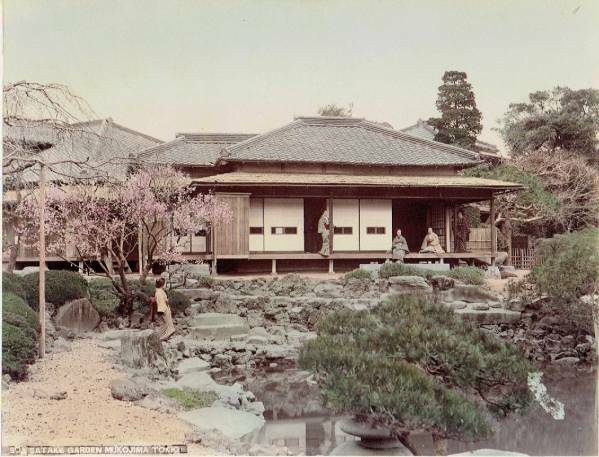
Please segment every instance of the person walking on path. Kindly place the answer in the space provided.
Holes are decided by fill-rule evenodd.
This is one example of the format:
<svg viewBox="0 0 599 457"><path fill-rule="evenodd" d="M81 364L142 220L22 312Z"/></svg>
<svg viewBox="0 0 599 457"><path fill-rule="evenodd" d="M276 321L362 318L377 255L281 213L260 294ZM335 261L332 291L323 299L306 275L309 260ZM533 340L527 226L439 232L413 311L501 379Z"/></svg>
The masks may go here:
<svg viewBox="0 0 599 457"><path fill-rule="evenodd" d="M166 292L164 291L165 279L163 278L156 279L155 288L156 286L155 295L158 316L161 317L161 325L159 331L160 340L166 340L172 336L175 332L175 328L172 320L172 316Z"/></svg>

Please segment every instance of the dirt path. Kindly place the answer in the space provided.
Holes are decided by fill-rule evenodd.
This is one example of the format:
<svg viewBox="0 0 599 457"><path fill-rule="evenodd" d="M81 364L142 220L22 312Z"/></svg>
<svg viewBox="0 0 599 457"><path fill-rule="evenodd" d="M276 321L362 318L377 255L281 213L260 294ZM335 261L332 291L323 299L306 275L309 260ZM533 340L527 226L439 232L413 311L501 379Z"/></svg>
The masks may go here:
<svg viewBox="0 0 599 457"><path fill-rule="evenodd" d="M126 376L113 368L109 350L98 347L95 339L74 340L71 351L48 355L32 367L29 381L10 385L8 389L2 392L2 446L19 445L53 445L57 446L80 445L120 445L185 444L185 432L190 431L190 426L175 416L151 410L126 402L113 399L110 392L109 384L111 380ZM195 445L188 450L194 454L211 454L212 450ZM49 397L58 392L67 392L64 400L54 400Z"/></svg>

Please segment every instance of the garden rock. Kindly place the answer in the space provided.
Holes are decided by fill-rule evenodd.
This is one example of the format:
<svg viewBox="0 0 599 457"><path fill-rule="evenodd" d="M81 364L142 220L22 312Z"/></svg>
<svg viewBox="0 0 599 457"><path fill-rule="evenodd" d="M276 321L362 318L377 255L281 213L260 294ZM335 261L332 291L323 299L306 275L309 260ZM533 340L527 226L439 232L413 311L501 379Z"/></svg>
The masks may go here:
<svg viewBox="0 0 599 457"><path fill-rule="evenodd" d="M88 299L83 298L69 302L60 307L56 315L55 320L57 326L64 327L70 330L76 334L81 334L92 330L97 327L100 322L100 316Z"/></svg>
<svg viewBox="0 0 599 457"><path fill-rule="evenodd" d="M147 390L139 384L129 379L116 379L118 380L113 380L110 384L111 393L112 397L118 400L127 401L135 401L139 400L144 397L148 394Z"/></svg>
<svg viewBox="0 0 599 457"><path fill-rule="evenodd" d="M485 278L490 279L502 279L502 274L498 266L490 266L486 269L485 274Z"/></svg>
<svg viewBox="0 0 599 457"><path fill-rule="evenodd" d="M515 267L511 266L503 266L500 271L500 275L501 279L506 279L510 278L517 277Z"/></svg>
<svg viewBox="0 0 599 457"><path fill-rule="evenodd" d="M419 276L395 276L389 278L390 288L393 293L401 295L427 295L432 294L433 290L431 286L427 283L425 279Z"/></svg>
<svg viewBox="0 0 599 457"><path fill-rule="evenodd" d="M210 370L210 364L200 358L193 357L195 358L184 359L179 365L178 368L179 373L182 374L195 373Z"/></svg>
<svg viewBox="0 0 599 457"><path fill-rule="evenodd" d="M332 298L337 298L342 296L342 291L343 289L341 285L329 282L322 282L317 285L313 290L317 297Z"/></svg>
<svg viewBox="0 0 599 457"><path fill-rule="evenodd" d="M233 314L211 313L204 313L191 320L190 325L190 336L199 339L213 339L220 340L227 339L234 335L247 334L249 331L249 325L240 316Z"/></svg>
<svg viewBox="0 0 599 457"><path fill-rule="evenodd" d="M435 275L430 278L430 283L434 289L443 290L447 290L455 286L455 279L451 278L444 275Z"/></svg>
<svg viewBox="0 0 599 457"><path fill-rule="evenodd" d="M121 344L120 359L123 364L131 368L151 368L164 365L165 357L164 349L157 333L153 330L143 330L136 332L127 332L121 338Z"/></svg>
<svg viewBox="0 0 599 457"><path fill-rule="evenodd" d="M178 417L190 423L196 427L201 431L208 431L215 429L222 433L230 439L237 440L254 432L259 430L265 423L264 419L248 412L221 407L216 407L202 408L184 412L178 414Z"/></svg>
<svg viewBox="0 0 599 457"><path fill-rule="evenodd" d="M456 284L454 288L439 293L439 300L447 302L452 302L458 300L472 303L491 302L501 302L502 300L497 295L490 291L479 286L473 285Z"/></svg>

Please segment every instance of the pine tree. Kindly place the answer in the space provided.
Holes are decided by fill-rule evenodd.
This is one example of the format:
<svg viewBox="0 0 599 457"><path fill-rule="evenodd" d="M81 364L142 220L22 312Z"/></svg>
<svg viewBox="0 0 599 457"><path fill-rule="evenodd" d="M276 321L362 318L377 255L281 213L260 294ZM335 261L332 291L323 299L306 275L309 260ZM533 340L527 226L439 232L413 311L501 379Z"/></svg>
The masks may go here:
<svg viewBox="0 0 599 457"><path fill-rule="evenodd" d="M437 108L441 114L441 118L429 118L428 123L436 129L435 141L451 144L473 150L477 136L482 130L482 115L476 105L475 96L471 84L467 82L467 73L457 71L446 71L443 76L443 84L439 87L438 98L436 104Z"/></svg>

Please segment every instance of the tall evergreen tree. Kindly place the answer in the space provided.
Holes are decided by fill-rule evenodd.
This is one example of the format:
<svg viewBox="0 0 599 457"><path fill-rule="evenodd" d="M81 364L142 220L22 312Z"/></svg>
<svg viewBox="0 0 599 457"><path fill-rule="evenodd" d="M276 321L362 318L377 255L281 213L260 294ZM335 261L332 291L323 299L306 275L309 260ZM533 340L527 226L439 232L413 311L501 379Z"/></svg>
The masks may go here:
<svg viewBox="0 0 599 457"><path fill-rule="evenodd" d="M429 118L428 123L436 129L435 141L451 144L473 150L477 136L482 130L482 115L476 105L475 96L471 84L467 82L467 73L457 71L446 71L443 76L443 84L439 87L438 98L436 104L437 108L441 114L441 118Z"/></svg>

